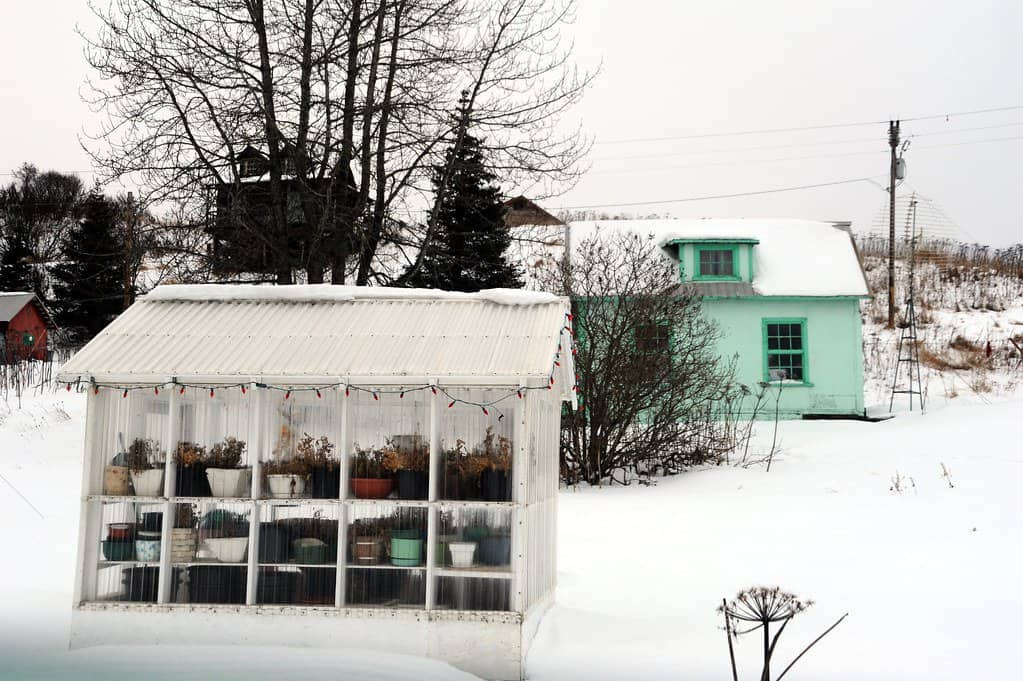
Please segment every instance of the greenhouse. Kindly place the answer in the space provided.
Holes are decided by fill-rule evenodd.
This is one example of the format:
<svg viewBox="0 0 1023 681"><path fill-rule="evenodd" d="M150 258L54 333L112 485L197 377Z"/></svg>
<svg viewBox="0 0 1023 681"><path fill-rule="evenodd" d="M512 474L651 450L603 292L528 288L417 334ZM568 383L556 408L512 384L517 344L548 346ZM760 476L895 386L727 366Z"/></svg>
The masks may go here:
<svg viewBox="0 0 1023 681"><path fill-rule="evenodd" d="M88 393L80 532L72 630L72 647L119 643L357 647L439 658L488 679L519 679L529 642L554 594L559 421L564 402L575 403L571 317L566 300L546 294L494 290L471 294L330 286L200 286L161 286L140 299L65 365L59 380Z"/></svg>

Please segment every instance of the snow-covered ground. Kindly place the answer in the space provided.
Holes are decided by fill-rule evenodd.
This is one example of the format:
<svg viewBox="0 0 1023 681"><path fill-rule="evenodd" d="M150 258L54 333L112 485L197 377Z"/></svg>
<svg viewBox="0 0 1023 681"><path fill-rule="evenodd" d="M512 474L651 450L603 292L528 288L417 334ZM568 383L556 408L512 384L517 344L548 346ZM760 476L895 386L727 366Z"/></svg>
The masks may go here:
<svg viewBox="0 0 1023 681"><path fill-rule="evenodd" d="M843 612L851 616L809 653L787 679L965 679L1012 678L1016 666L1014 615L1023 607L1023 594L1015 589L1023 548L1023 509L1017 500L1023 479L1023 450L1018 443L1023 396L985 404L962 398L934 407L926 416L905 414L884 423L789 422L780 424L781 451L769 473L760 468L713 467L658 482L657 486L564 491L560 499L559 598L542 625L527 663L530 679L725 679L728 675L726 642L715 607L742 587L759 584L776 585L818 601L785 631L778 654L785 662ZM3 553L0 570L0 679L266 678L455 679L468 677L439 662L347 650L101 648L66 652L77 522L83 398L61 392L27 399L22 409L0 410L0 472L44 513L42 519L5 484L0 483ZM738 644L745 679L753 675L757 641L751 638ZM762 426L757 447L769 442L770 424ZM891 490L895 475L902 476L902 494ZM953 488L942 475L942 463L950 471Z"/></svg>

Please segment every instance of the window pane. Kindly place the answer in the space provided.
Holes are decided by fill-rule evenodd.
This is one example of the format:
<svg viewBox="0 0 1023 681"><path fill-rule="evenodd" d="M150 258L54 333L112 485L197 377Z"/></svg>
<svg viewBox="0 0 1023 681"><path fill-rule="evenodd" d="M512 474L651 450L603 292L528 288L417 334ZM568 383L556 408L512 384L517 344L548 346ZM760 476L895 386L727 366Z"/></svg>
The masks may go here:
<svg viewBox="0 0 1023 681"><path fill-rule="evenodd" d="M733 266L733 252L730 250L701 250L699 253L699 267L700 275L705 276L732 276L734 271Z"/></svg>

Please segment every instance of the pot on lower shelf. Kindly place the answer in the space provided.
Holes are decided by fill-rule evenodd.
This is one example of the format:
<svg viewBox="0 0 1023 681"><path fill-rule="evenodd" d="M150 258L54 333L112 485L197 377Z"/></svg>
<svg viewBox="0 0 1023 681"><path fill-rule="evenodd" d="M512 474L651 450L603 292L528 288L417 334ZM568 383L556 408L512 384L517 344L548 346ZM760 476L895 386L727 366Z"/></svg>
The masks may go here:
<svg viewBox="0 0 1023 681"><path fill-rule="evenodd" d="M375 499L385 498L389 496L393 488L393 479L387 478L352 478L353 491L356 498Z"/></svg>
<svg viewBox="0 0 1023 681"><path fill-rule="evenodd" d="M479 547L479 562L484 565L491 566L506 566L510 564L510 537L505 535L491 535L481 540Z"/></svg>
<svg viewBox="0 0 1023 681"><path fill-rule="evenodd" d="M126 466L109 465L105 467L103 482L103 494L113 496L125 496L130 493L129 482L129 468Z"/></svg>
<svg viewBox="0 0 1023 681"><path fill-rule="evenodd" d="M160 559L160 554L161 542L159 538L155 539L137 539L135 542L135 550L136 560L143 562L158 562Z"/></svg>
<svg viewBox="0 0 1023 681"><path fill-rule="evenodd" d="M292 498L303 497L306 489L306 476L290 474L271 474L266 476L271 498Z"/></svg>
<svg viewBox="0 0 1023 681"><path fill-rule="evenodd" d="M474 556L477 546L476 542L453 542L448 545L451 556L451 565L455 568L468 568L473 566L474 562Z"/></svg>
<svg viewBox="0 0 1023 681"><path fill-rule="evenodd" d="M212 538L206 539L204 543L206 548L210 553L214 559L224 563L241 563L245 561L248 547L248 537L234 537L230 538Z"/></svg>
<svg viewBox="0 0 1023 681"><path fill-rule="evenodd" d="M437 566L441 566L450 565L450 556L448 547L453 542L458 542L459 538L457 534L441 534L436 537L435 552Z"/></svg>
<svg viewBox="0 0 1023 681"><path fill-rule="evenodd" d="M134 539L135 523L110 523L108 527L108 539L113 540L125 541Z"/></svg>
<svg viewBox="0 0 1023 681"><path fill-rule="evenodd" d="M392 536L390 548L391 563L396 566L408 567L412 567L420 565L422 561L423 545L423 540L418 538L404 538Z"/></svg>
<svg viewBox="0 0 1023 681"><path fill-rule="evenodd" d="M197 546L197 531L192 528L173 528L171 531L171 561L175 563L183 563L192 562L195 558Z"/></svg>
<svg viewBox="0 0 1023 681"><path fill-rule="evenodd" d="M135 543L133 540L113 539L108 539L101 542L102 553L105 560L112 561L130 561L135 559Z"/></svg>
<svg viewBox="0 0 1023 681"><path fill-rule="evenodd" d="M310 472L310 497L320 499L338 499L340 492L340 463L332 466L324 466L312 468Z"/></svg>
<svg viewBox="0 0 1023 681"><path fill-rule="evenodd" d="M353 541L352 548L354 563L363 565L379 564L382 556L383 543L381 538L374 536L356 536Z"/></svg>
<svg viewBox="0 0 1023 681"><path fill-rule="evenodd" d="M251 468L243 468L230 469L224 468L208 468L206 472L212 496L217 497L228 497L233 498L249 496L251 489Z"/></svg>
<svg viewBox="0 0 1023 681"><path fill-rule="evenodd" d="M301 564L310 564L315 565L327 563L327 553L328 545L321 540L314 538L301 538L296 540L292 543L293 553L296 563Z"/></svg>

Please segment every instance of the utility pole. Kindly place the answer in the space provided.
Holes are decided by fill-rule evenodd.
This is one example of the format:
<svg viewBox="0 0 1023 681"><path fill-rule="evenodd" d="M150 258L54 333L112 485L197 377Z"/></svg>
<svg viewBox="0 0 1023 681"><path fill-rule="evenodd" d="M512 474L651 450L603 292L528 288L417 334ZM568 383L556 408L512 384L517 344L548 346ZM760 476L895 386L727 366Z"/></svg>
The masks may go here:
<svg viewBox="0 0 1023 681"><path fill-rule="evenodd" d="M899 144L900 128L900 120L889 121L890 171L889 194L889 247L888 270L888 315L887 328L894 328L895 318L895 198L897 163L896 151Z"/></svg>
<svg viewBox="0 0 1023 681"><path fill-rule="evenodd" d="M133 192L128 192L125 225L123 276L123 309L127 309L132 304L133 284L132 269L135 209Z"/></svg>

